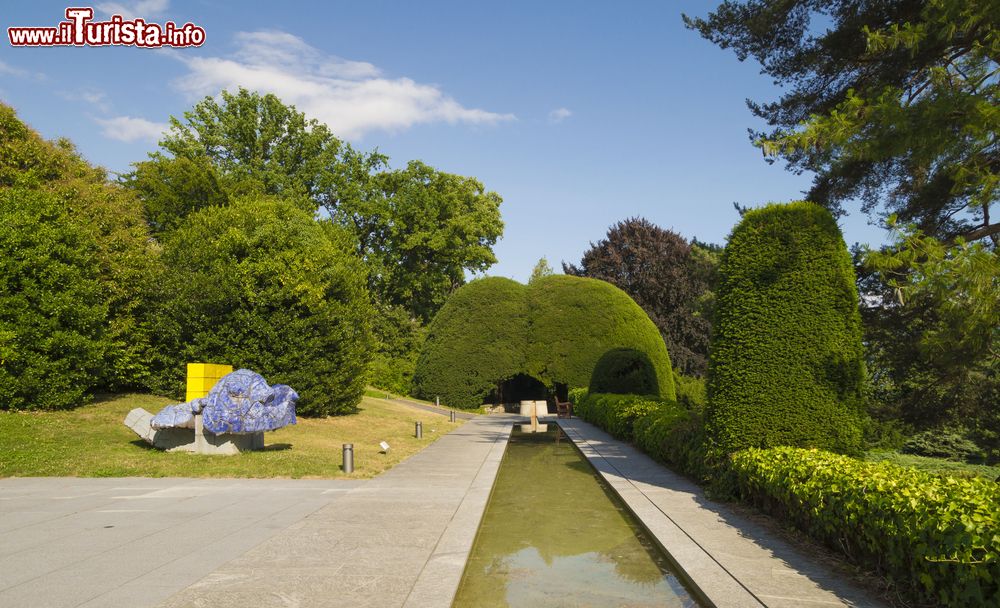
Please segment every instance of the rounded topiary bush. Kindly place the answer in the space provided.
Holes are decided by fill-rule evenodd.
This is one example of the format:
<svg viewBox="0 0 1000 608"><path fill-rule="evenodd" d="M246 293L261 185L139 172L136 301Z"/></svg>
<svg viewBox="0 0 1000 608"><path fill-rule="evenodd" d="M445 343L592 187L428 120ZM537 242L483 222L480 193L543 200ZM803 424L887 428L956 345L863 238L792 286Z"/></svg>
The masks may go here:
<svg viewBox="0 0 1000 608"><path fill-rule="evenodd" d="M647 354L633 349L617 348L607 352L597 361L591 376L589 387L590 393L632 394L641 395L660 394L655 370Z"/></svg>
<svg viewBox="0 0 1000 608"><path fill-rule="evenodd" d="M622 291L600 280L558 275L539 279L526 286L508 279L490 278L473 281L455 292L433 320L416 367L413 384L415 395L428 399L440 396L445 404L462 407L476 407L500 383L522 374L538 379L551 389L559 384L571 387L588 386L597 361L609 351L625 348L642 353L648 360L653 373L650 394L671 399L675 397L669 357L660 333L643 310Z"/></svg>
<svg viewBox="0 0 1000 608"><path fill-rule="evenodd" d="M165 239L163 255L168 271L161 286L160 303L157 315L160 390L177 391L183 384L184 362L201 361L225 363L258 371L272 384L288 384L301 395L296 409L305 416L321 416L354 412L363 394L372 353L370 322L372 310L365 284L366 272L362 262L353 254L350 234L334 226L320 223L287 201L262 198L236 199L229 207L209 207L191 214Z"/></svg>
<svg viewBox="0 0 1000 608"><path fill-rule="evenodd" d="M652 394L672 400L676 398L669 356L661 334L642 308L623 291L602 280L563 275L552 275L534 281L528 288L531 319L531 339L527 350L528 373L552 385L559 383L572 387L589 385L593 370L599 359L608 351L619 348L633 349L647 355L656 374L656 390Z"/></svg>
<svg viewBox="0 0 1000 608"><path fill-rule="evenodd" d="M713 447L728 453L749 447L791 446L824 448L844 452L860 450L864 372L858 299L851 260L836 222L828 211L812 203L798 202L789 204L774 204L748 212L732 232L719 267L718 301L710 356L706 429Z"/></svg>
<svg viewBox="0 0 1000 608"><path fill-rule="evenodd" d="M508 278L490 277L473 281L454 292L432 321L414 372L413 385L415 395L428 399L440 397L442 402L452 406L473 407L480 405L484 396L500 382L516 375L525 369L525 345L528 339L528 312L526 287Z"/></svg>

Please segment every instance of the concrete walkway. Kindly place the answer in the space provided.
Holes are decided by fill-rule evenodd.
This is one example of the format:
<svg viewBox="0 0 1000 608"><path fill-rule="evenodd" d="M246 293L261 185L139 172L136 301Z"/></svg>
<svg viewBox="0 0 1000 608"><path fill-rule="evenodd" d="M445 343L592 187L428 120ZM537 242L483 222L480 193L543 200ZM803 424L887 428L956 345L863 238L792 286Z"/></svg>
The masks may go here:
<svg viewBox="0 0 1000 608"><path fill-rule="evenodd" d="M449 607L456 591L511 430L512 417L477 417L386 473L355 488L237 558L205 574L202 579L164 602L163 607L211 606L215 608L258 606L316 607L320 606L391 607Z"/></svg>
<svg viewBox="0 0 1000 608"><path fill-rule="evenodd" d="M400 397L394 397L387 400L390 402L406 406L447 416L453 411L449 409L407 399ZM455 411L456 417L460 419L469 420L476 418L477 414Z"/></svg>
<svg viewBox="0 0 1000 608"><path fill-rule="evenodd" d="M669 554L684 578L700 591L710 606L741 608L784 608L849 606L880 608L882 604L753 522L739 516L724 505L707 500L699 487L665 468L631 446L617 440L592 425L578 419L560 419L560 424L606 481L610 484Z"/></svg>

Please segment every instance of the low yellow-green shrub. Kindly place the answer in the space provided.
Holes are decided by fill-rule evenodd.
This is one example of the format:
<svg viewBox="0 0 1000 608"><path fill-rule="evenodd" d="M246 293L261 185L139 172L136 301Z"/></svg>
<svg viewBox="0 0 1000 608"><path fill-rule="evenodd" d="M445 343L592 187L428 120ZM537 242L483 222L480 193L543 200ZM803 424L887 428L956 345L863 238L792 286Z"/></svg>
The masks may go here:
<svg viewBox="0 0 1000 608"><path fill-rule="evenodd" d="M633 441L633 427L636 420L671 404L676 405L674 401L662 400L652 396L599 393L591 393L574 389L571 393L571 400L574 404L574 413L579 417L605 430L617 438L628 441Z"/></svg>
<svg viewBox="0 0 1000 608"><path fill-rule="evenodd" d="M768 449L749 449L733 454L728 468L741 498L781 518L791 522L810 535L847 554L851 561L874 569L894 583L905 594L943 606L1000 606L1000 485L987 479L962 479L935 475L887 463L873 463L818 450L781 447Z"/></svg>

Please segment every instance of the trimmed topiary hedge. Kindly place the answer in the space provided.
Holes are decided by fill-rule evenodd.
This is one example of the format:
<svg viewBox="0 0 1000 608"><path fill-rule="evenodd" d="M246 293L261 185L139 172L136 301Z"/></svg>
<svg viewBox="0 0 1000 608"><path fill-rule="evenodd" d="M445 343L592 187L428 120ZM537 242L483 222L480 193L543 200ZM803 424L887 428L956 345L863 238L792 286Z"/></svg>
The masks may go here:
<svg viewBox="0 0 1000 608"><path fill-rule="evenodd" d="M471 281L453 294L433 319L416 365L413 381L414 394L427 399L441 398L442 402L452 406L475 407L481 404L483 398L500 381L514 376L525 369L525 345L528 340L528 310L525 287L516 281L498 276Z"/></svg>
<svg viewBox="0 0 1000 608"><path fill-rule="evenodd" d="M732 455L730 468L741 496L764 510L792 522L808 534L845 553L854 562L871 568L888 577L902 592L923 602L941 606L1000 606L1000 485L986 478L964 479L935 475L887 463L866 462L822 451L784 447L768 449L750 449Z"/></svg>
<svg viewBox="0 0 1000 608"><path fill-rule="evenodd" d="M594 368L590 380L589 389L591 393L636 394L646 395L659 393L659 389L655 370L649 358L645 353L632 349L621 348L610 350L599 359Z"/></svg>
<svg viewBox="0 0 1000 608"><path fill-rule="evenodd" d="M610 350L618 348L634 349L647 355L656 374L657 395L669 399L675 398L670 359L661 335L646 313L623 291L605 281L564 275L553 275L536 280L527 288L531 319L531 333L527 353L527 373L549 384L560 383L573 387L588 386L597 361Z"/></svg>
<svg viewBox="0 0 1000 608"><path fill-rule="evenodd" d="M851 260L836 222L828 211L812 203L800 202L779 205L775 204L747 212L732 233L721 261L710 359L706 429L714 448L729 453L745 448L785 445L822 448L849 453L861 450L864 372L858 299Z"/></svg>
<svg viewBox="0 0 1000 608"><path fill-rule="evenodd" d="M580 391L573 393L574 415L605 430L616 438L627 441L633 441L633 427L637 420L647 415L667 407L676 407L676 403L651 396L619 394L605 394Z"/></svg>
<svg viewBox="0 0 1000 608"><path fill-rule="evenodd" d="M509 279L490 278L473 281L453 293L432 322L414 373L413 388L416 395L430 400L439 395L443 402L457 407L477 407L496 385L521 373L538 379L551 389L558 384L574 387L588 386L596 363L607 353L617 349L630 349L643 354L648 360L655 376L652 393L672 400L675 396L669 356L659 331L642 309L622 291L604 281L560 275L538 279L526 287Z"/></svg>
<svg viewBox="0 0 1000 608"><path fill-rule="evenodd" d="M570 390L569 399L574 405L574 415L605 430L617 438L632 442L649 456L700 482L708 480L711 476L712 470L706 462L705 438L702 411L698 408L691 408L680 402L639 395L609 394L590 393L585 389Z"/></svg>

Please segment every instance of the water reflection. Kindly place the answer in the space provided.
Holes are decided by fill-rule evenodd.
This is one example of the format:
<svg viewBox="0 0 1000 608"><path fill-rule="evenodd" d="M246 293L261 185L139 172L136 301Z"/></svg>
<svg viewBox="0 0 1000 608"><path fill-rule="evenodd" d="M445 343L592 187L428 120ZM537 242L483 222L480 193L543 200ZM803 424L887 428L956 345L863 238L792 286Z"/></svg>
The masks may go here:
<svg viewBox="0 0 1000 608"><path fill-rule="evenodd" d="M579 453L553 424L547 433L530 434L514 431L453 606L697 606L669 570L664 557L649 543L615 495L608 490Z"/></svg>

